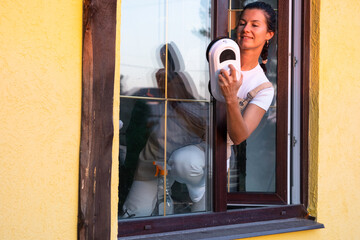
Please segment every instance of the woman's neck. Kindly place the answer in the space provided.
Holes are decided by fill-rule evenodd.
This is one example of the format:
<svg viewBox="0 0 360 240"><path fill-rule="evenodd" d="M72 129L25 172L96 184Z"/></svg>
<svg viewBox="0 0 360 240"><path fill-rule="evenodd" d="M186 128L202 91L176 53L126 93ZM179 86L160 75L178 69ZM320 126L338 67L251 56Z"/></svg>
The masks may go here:
<svg viewBox="0 0 360 240"><path fill-rule="evenodd" d="M246 50L242 50L241 53L241 70L244 71L248 71L254 68L258 65L258 60L260 55L261 54L256 51Z"/></svg>

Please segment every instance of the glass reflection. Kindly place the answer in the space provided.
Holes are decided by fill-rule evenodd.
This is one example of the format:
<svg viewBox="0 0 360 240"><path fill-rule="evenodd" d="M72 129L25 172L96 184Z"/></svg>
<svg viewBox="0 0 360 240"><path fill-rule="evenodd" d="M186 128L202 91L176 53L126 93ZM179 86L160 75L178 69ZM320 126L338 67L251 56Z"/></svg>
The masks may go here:
<svg viewBox="0 0 360 240"><path fill-rule="evenodd" d="M141 217L201 211L206 211L206 167L208 146L209 104L204 102L148 100L144 99L124 99L121 103L120 119L124 119L120 133L120 183L119 192L121 217ZM182 74L175 72L167 75L168 96L194 98L185 86L188 81ZM155 89L144 89L140 92L152 94L162 87ZM164 82L158 81L159 85Z"/></svg>
<svg viewBox="0 0 360 240"><path fill-rule="evenodd" d="M132 185L134 177L139 161L139 157L140 153L144 148L148 140L151 133L156 127L159 124L164 113L164 102L156 100L136 99L132 99L122 98L120 104L120 128L119 165L120 165L119 174L120 177L119 182L119 207L120 213ZM139 90L139 94L156 94L158 89L156 88L146 88Z"/></svg>
<svg viewBox="0 0 360 240"><path fill-rule="evenodd" d="M182 52L181 53L177 70L186 71L190 78L193 79L191 87L193 91L195 99L200 100L210 100L210 96L207 89L208 75L208 68L206 60L204 60L204 52L210 40L210 31L211 21L209 0L196 1L152 0L138 0L134 1L126 0L121 3L122 10L121 19L121 57L120 69L122 77L122 95L131 96L139 96L138 89L145 87L157 87L156 76L155 76L157 69L164 67L163 63L159 57L159 52L162 45L167 42L172 42L176 44L176 51Z"/></svg>
<svg viewBox="0 0 360 240"><path fill-rule="evenodd" d="M208 90L209 73L208 72L208 63L204 58L206 49L210 40L211 13L210 5L211 1L207 0L193 1L189 1L169 0L168 3L169 18L168 25L168 42L174 42L181 53L182 61L183 65L180 66L182 71L186 70L187 74L192 80L192 89L194 92L194 98L198 100L210 100L210 96Z"/></svg>
<svg viewBox="0 0 360 240"><path fill-rule="evenodd" d="M159 48L165 41L165 0L138 0L134 1L128 0L121 1L121 24L120 69L122 77L121 82L121 94L128 96L145 96L140 90L144 88L157 88L155 76L155 72L161 65L159 58Z"/></svg>
<svg viewBox="0 0 360 240"><path fill-rule="evenodd" d="M207 172L208 146L209 110L209 103L170 101L168 104L167 119L167 140L166 145L167 161L169 173L169 181L177 183L172 188L172 196L174 200L174 209L175 213L206 211L206 193Z"/></svg>
<svg viewBox="0 0 360 240"><path fill-rule="evenodd" d="M209 160L208 137L210 106L207 88L208 80L208 67L204 56L209 39L210 25L210 1L199 1L123 0L122 5L120 60L121 77L120 82L120 150L119 159L120 163L119 188L119 218L158 216L203 211L208 211L208 168Z"/></svg>

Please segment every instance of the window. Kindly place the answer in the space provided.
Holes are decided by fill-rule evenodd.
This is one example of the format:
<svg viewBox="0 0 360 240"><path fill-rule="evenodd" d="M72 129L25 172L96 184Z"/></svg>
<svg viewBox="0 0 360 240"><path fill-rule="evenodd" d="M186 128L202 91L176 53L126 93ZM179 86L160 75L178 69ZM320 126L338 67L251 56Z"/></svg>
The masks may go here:
<svg viewBox="0 0 360 240"><path fill-rule="evenodd" d="M228 203L235 206L240 204L287 204L287 153L283 150L287 149L288 127L288 109L287 105L288 101L288 96L287 92L288 84L288 60L287 56L289 43L288 32L285 28L288 28L288 20L287 1L270 0L265 2L270 4L277 13L278 17L278 27L275 36L271 39L269 49L269 60L267 64L267 77L276 90L273 102L257 128L245 142L237 146L233 146L233 151L240 154L233 154L231 158L231 167L228 173L228 195L227 193ZM242 9L249 1L230 1L228 30L231 35L235 35L235 28Z"/></svg>
<svg viewBox="0 0 360 240"><path fill-rule="evenodd" d="M306 210L302 204L306 204L307 194L306 178L307 170L307 120L309 33L309 1L304 1L300 11L304 17L293 29L301 29L302 39L296 43L302 55L297 66L301 67L301 93L298 114L291 115L290 107L291 74L297 75L292 66L290 34L291 2L283 0L269 2L278 12L277 45L273 43L271 53L276 57L269 70L271 82L276 83L276 98L271 109L264 118L263 126L272 138L276 138L276 146L271 139L261 143L268 149L262 157L270 160L269 174L257 185L249 178L264 174L250 173L251 163L247 165L248 177L241 178L235 174L237 164L233 164L233 169L227 174L225 161L226 141L225 111L221 103L211 100L207 90L208 78L205 50L211 38L228 35L245 1L234 2L225 0L211 1L165 1L122 1L120 87L120 119L122 127L120 133L120 161L119 210L122 211L135 180L152 180L151 185L142 186L142 193L156 189L147 213L135 216L129 211L122 212L126 218L119 219L119 236L125 236L230 224L306 216ZM85 0L84 17L84 54L82 139L81 143L79 217L79 234L92 234L103 237L110 233L110 190L108 184L111 174L111 148L112 136L112 97L114 68L116 7L100 3L95 7ZM178 147L172 147L178 136L183 137L202 157L205 165L195 187L189 182L172 179L166 173L176 162L174 155ZM298 163L301 169L298 183L302 194L297 202L290 202L290 164L290 137L293 118L300 119L300 156ZM164 179L162 195L166 195L167 183L174 206L159 208L158 193L158 180ZM160 156L144 164L144 172L152 168L145 179L138 169L139 163L127 159L141 159L140 155ZM252 144L257 143L264 132L260 131L248 141L250 151ZM148 140L155 137L152 132L156 132L157 141L150 143L156 146L145 151ZM156 175L156 166L165 169ZM199 195L204 202L197 206ZM272 120L276 111L276 125ZM201 184L203 195L198 188ZM184 132L179 130L185 126Z"/></svg>

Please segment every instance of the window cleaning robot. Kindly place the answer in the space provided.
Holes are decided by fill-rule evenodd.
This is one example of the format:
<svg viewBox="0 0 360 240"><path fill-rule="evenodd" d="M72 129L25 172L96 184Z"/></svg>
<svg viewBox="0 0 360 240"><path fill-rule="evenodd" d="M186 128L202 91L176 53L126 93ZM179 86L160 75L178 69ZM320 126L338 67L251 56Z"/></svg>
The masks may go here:
<svg viewBox="0 0 360 240"><path fill-rule="evenodd" d="M225 102L225 100L223 96L220 88L218 84L219 79L218 78L221 69L225 69L230 73L229 63L235 67L237 74L236 73L238 81L240 77L241 62L240 64L240 51L239 47L235 41L229 38L219 38L221 39L216 39L211 42L208 47L206 52L206 56L209 63L210 81L210 91L213 97L218 101Z"/></svg>

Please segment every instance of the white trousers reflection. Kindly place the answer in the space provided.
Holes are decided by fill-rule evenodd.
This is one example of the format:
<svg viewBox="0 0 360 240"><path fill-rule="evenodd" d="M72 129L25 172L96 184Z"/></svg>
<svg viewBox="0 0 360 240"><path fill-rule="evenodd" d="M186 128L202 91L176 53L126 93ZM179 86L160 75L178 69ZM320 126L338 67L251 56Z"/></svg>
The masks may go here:
<svg viewBox="0 0 360 240"><path fill-rule="evenodd" d="M168 179L172 184L175 181L186 184L190 198L193 203L191 209L192 212L205 211L205 154L203 150L193 145L189 145L173 152L170 157L168 163L169 170ZM127 213L123 217L135 216L136 217L147 216L151 215L155 207L157 199L157 179L149 181L134 181L123 207L124 212Z"/></svg>

